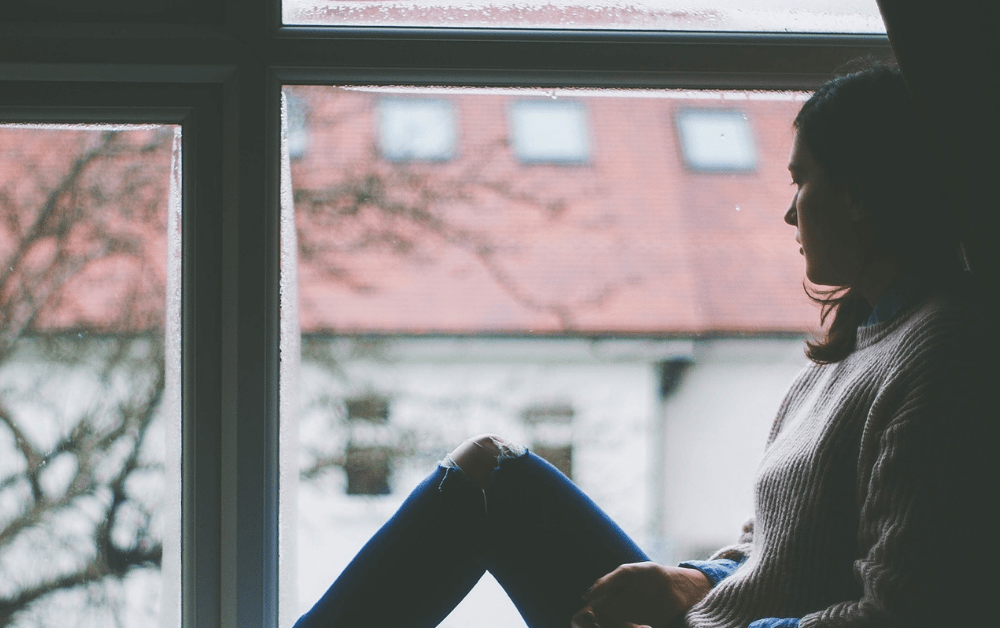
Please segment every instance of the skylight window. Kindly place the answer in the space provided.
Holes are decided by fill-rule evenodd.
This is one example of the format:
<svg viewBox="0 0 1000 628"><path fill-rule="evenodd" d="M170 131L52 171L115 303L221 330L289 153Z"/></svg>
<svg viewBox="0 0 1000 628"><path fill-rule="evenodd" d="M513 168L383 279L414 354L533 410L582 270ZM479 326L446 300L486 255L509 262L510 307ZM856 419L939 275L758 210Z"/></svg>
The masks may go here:
<svg viewBox="0 0 1000 628"><path fill-rule="evenodd" d="M510 108L510 122L513 148L519 160L524 163L550 163L573 164L586 163L590 157L590 142L585 109L580 102L538 101L516 101Z"/></svg>
<svg viewBox="0 0 1000 628"><path fill-rule="evenodd" d="M453 107L449 101L437 99L413 99L392 98L381 100L379 114L379 145L382 156L391 161L447 161L454 157L457 132Z"/></svg>
<svg viewBox="0 0 1000 628"><path fill-rule="evenodd" d="M714 172L747 172L755 170L757 159L755 144L747 116L739 110L694 110L688 109L678 112L676 120L680 146L685 163L691 170Z"/></svg>

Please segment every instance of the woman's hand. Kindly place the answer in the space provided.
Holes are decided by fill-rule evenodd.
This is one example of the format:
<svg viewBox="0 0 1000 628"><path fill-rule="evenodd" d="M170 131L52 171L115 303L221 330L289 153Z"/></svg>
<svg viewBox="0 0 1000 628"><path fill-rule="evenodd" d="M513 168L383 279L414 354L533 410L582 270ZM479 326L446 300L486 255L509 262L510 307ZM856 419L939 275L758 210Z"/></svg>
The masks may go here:
<svg viewBox="0 0 1000 628"><path fill-rule="evenodd" d="M634 628L642 625L651 628L664 628L704 597L712 587L707 577L696 569L665 566L650 562L623 565L599 579L584 596L585 605L572 619L572 628Z"/></svg>

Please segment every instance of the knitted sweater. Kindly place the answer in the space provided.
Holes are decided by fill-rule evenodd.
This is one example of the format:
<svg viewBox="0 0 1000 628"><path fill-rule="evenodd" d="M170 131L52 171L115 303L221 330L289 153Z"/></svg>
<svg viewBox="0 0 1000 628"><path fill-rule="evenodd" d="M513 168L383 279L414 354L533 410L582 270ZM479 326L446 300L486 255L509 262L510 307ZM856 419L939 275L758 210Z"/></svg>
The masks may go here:
<svg viewBox="0 0 1000 628"><path fill-rule="evenodd" d="M857 349L840 363L808 366L794 382L780 408L755 480L755 516L737 545L719 551L715 557L747 560L686 615L686 625L692 628L745 628L755 620L768 617L801 618L801 628L985 625L997 577L969 574L962 566L981 554L993 538L986 515L998 491L998 423L990 388L1000 386L993 360L993 334L979 308L957 293L927 298L888 322L858 329Z"/></svg>

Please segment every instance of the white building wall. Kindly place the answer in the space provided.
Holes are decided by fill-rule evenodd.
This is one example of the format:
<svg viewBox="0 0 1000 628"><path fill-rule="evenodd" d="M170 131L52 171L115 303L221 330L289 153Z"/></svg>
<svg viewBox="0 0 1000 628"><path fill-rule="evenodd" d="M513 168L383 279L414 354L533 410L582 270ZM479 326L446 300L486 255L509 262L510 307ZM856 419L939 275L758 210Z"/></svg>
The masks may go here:
<svg viewBox="0 0 1000 628"><path fill-rule="evenodd" d="M693 365L684 376L680 386L664 403L664 453L667 469L663 479L665 562L704 557L713 550L736 541L743 523L752 515L752 480L779 405L792 379L806 364L802 338L726 338L700 341L695 344Z"/></svg>

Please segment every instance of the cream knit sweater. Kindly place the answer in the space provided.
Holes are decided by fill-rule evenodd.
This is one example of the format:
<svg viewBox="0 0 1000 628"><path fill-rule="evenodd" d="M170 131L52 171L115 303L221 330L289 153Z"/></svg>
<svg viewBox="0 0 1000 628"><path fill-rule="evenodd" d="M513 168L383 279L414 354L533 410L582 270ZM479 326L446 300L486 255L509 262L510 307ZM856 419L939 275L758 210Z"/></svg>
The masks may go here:
<svg viewBox="0 0 1000 628"><path fill-rule="evenodd" d="M997 413L995 402L1000 383L997 376L994 332L979 309L957 292L924 300L885 323L859 328L856 351L838 364L809 366L797 377L781 406L755 479L755 513L738 545L722 549L714 557L748 559L686 615L686 626L701 628L745 628L754 620L769 617L801 618L800 627L1000 626L1000 589L996 589L998 567L992 510L998 494Z"/></svg>

